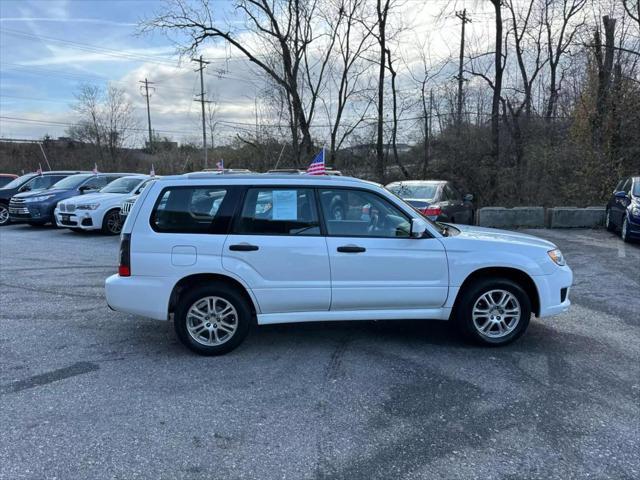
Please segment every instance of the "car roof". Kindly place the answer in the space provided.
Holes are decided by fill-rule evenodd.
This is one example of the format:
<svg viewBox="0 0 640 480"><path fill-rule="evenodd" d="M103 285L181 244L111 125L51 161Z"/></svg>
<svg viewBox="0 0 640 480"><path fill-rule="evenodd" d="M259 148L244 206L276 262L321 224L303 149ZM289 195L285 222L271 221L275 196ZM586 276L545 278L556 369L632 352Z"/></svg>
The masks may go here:
<svg viewBox="0 0 640 480"><path fill-rule="evenodd" d="M228 181L238 184L247 184L258 183L263 185L267 185L273 182L275 184L283 184L290 183L316 185L339 185L346 186L369 185L381 186L379 184L353 177L330 175L297 175L272 173L268 174L264 173L240 174L213 174L206 172L195 172L181 175L167 176L159 180L160 183L176 182L185 183L192 181L208 180L216 183L220 183Z"/></svg>

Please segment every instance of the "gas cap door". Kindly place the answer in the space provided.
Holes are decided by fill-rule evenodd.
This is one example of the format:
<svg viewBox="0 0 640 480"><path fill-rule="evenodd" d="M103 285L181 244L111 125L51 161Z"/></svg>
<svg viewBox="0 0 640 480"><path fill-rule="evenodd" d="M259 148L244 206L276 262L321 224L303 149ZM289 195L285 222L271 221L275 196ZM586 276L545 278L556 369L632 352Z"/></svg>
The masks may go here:
<svg viewBox="0 0 640 480"><path fill-rule="evenodd" d="M173 266L191 266L195 264L197 260L197 251L194 246L182 245L177 245L172 248L171 260Z"/></svg>

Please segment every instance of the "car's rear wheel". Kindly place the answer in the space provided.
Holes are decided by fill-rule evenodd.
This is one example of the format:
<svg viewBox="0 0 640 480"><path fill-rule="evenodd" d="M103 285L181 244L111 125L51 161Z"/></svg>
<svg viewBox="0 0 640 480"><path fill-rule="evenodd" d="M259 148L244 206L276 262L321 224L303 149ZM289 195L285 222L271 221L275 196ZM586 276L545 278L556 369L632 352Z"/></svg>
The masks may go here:
<svg viewBox="0 0 640 480"><path fill-rule="evenodd" d="M468 338L483 345L498 346L507 344L517 339L524 333L528 326L531 314L531 301L525 291L516 283L508 279L483 279L475 282L465 289L455 309L455 319L462 333Z"/></svg>
<svg viewBox="0 0 640 480"><path fill-rule="evenodd" d="M628 220L625 215L625 217L623 220L621 231L621 237L624 242L630 242L628 223Z"/></svg>
<svg viewBox="0 0 640 480"><path fill-rule="evenodd" d="M615 230L615 227L612 222L611 217L610 209L607 209L605 215L605 226L606 230L611 232Z"/></svg>
<svg viewBox="0 0 640 480"><path fill-rule="evenodd" d="M0 226L2 226L6 225L10 223L10 219L8 207L4 204L0 204Z"/></svg>
<svg viewBox="0 0 640 480"><path fill-rule="evenodd" d="M196 353L203 355L219 355L224 354L236 348L244 339L248 333L251 321L251 310L247 301L242 294L235 289L223 283L214 283L198 287L181 295L176 308L174 319L174 325L177 336L183 344Z"/></svg>
<svg viewBox="0 0 640 480"><path fill-rule="evenodd" d="M117 235L121 233L123 223L118 210L110 210L104 217L102 227L102 233L110 235Z"/></svg>

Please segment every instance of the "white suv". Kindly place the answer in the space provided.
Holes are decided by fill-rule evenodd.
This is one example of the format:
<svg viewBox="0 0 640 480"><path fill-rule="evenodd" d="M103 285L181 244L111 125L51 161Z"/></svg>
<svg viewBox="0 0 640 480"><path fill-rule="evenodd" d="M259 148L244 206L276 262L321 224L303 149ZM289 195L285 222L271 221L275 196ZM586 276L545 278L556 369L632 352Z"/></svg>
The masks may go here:
<svg viewBox="0 0 640 480"><path fill-rule="evenodd" d="M468 226L434 224L419 216L413 208L377 184L347 177L325 176L188 174L160 179L143 191L127 217L121 237L119 273L106 279L106 300L112 309L166 321L173 314L176 334L187 347L201 354L215 355L230 351L243 340L254 320L257 324L341 320L435 319L454 321L467 336L483 344L500 345L515 340L526 330L532 313L541 318L567 311L570 304L568 294L573 275L554 243L519 233Z"/></svg>

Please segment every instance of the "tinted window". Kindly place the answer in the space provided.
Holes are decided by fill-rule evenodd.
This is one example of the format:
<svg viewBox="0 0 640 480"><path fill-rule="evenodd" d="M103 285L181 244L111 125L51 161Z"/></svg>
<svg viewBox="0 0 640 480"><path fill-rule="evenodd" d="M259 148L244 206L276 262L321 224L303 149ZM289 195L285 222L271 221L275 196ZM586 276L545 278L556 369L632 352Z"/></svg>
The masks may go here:
<svg viewBox="0 0 640 480"><path fill-rule="evenodd" d="M636 178L638 179L635 179L633 188L633 192L632 192L634 196L640 196L640 178Z"/></svg>
<svg viewBox="0 0 640 480"><path fill-rule="evenodd" d="M224 200L227 196L227 189L219 187L192 187L188 188L170 187L163 191L154 208L151 218L151 224L154 230L161 232L182 233L211 233L212 223L221 217L221 207Z"/></svg>
<svg viewBox="0 0 640 480"><path fill-rule="evenodd" d="M139 177L122 177L112 181L105 187L100 191L103 193L113 193L124 194L132 192L140 183L143 179Z"/></svg>
<svg viewBox="0 0 640 480"><path fill-rule="evenodd" d="M243 234L284 235L320 235L319 222L313 190L302 188L283 188L252 188L247 190L240 215L234 229L234 233Z"/></svg>
<svg viewBox="0 0 640 480"><path fill-rule="evenodd" d="M46 189L50 187L64 177L58 176L48 175L46 176L38 176L33 179L29 182L27 184L30 188L32 190Z"/></svg>
<svg viewBox="0 0 640 480"><path fill-rule="evenodd" d="M72 175L65 178L59 181L52 185L53 188L60 189L73 189L78 187L87 179L93 175L91 174L75 174L77 175Z"/></svg>
<svg viewBox="0 0 640 480"><path fill-rule="evenodd" d="M445 196L446 199L451 200L457 201L462 199L462 198L458 191L449 184L445 184L444 190Z"/></svg>
<svg viewBox="0 0 640 480"><path fill-rule="evenodd" d="M30 178L31 178L35 175L32 172L31 174L27 174L19 177L13 180L9 183L4 186L3 188L16 188L20 186Z"/></svg>
<svg viewBox="0 0 640 480"><path fill-rule="evenodd" d="M401 237L409 237L410 223L406 215L385 199L373 193L356 190L330 189L320 190L320 199L328 235L333 236L363 236L396 238Z"/></svg>
<svg viewBox="0 0 640 480"><path fill-rule="evenodd" d="M91 190L98 190L106 186L114 178L108 178L104 176L94 176L86 181L86 182L82 184L83 188Z"/></svg>

